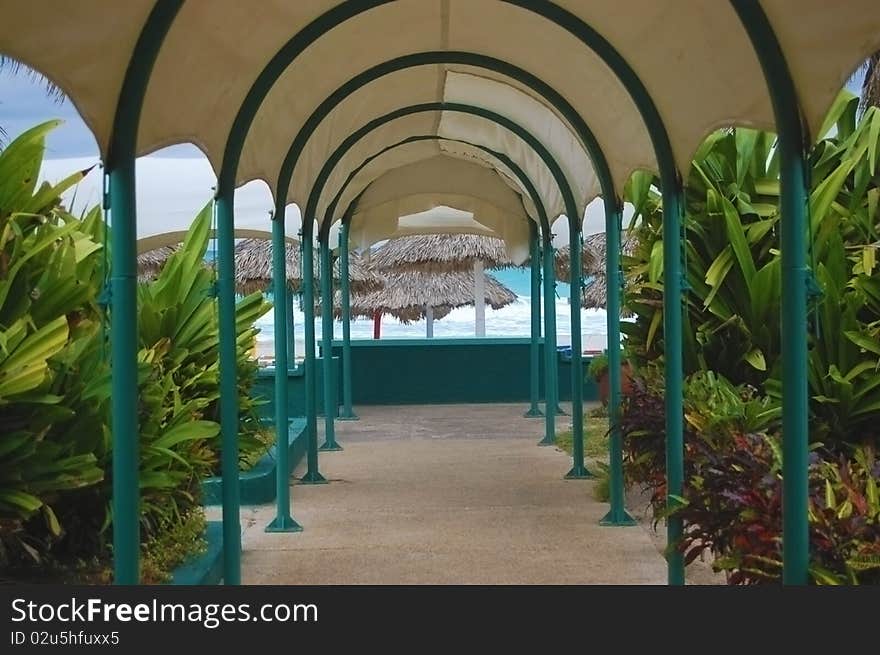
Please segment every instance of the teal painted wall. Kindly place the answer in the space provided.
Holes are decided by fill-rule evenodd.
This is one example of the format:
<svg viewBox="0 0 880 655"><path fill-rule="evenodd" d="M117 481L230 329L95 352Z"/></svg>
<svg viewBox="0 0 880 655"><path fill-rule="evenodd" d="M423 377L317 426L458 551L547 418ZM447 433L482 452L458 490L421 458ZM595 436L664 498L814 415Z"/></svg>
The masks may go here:
<svg viewBox="0 0 880 655"><path fill-rule="evenodd" d="M255 396L268 401L265 405L260 405L259 412L264 421L274 422L274 367L259 369L253 392ZM304 369L301 364L299 368L288 370L288 417L298 417L305 416L304 381ZM318 412L323 414L324 399L323 388L323 361L320 357L316 360L317 378L317 393L316 397ZM336 391L336 405L334 409L334 416L338 416L338 400L341 396L341 381L338 374L340 364L338 356L333 358L335 378L339 381L334 387Z"/></svg>
<svg viewBox="0 0 880 655"><path fill-rule="evenodd" d="M528 402L530 393L529 338L492 338L470 339L449 339L389 339L352 341L352 374L353 402L357 405ZM569 362L559 359L560 400L571 400L571 367ZM592 379L584 382L584 400L597 400L597 390ZM544 382L543 351L544 345L542 340L540 378L542 395ZM341 343L335 342L333 348L334 358L341 356Z"/></svg>

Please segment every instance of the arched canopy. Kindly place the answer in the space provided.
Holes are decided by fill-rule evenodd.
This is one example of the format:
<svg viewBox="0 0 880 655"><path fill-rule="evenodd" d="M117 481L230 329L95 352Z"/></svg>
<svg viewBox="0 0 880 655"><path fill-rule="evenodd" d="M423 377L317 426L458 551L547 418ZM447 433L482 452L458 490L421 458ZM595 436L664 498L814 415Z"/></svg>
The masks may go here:
<svg viewBox="0 0 880 655"><path fill-rule="evenodd" d="M383 239L405 234L461 231L478 234L490 234L504 238L512 258L522 262L528 257L529 219L523 199L502 177L486 166L443 155L435 156L392 169L377 178L360 194L351 217L351 238L356 247L363 248ZM437 143L421 141L407 145L439 149ZM453 212L429 212L442 206L459 210L458 216Z"/></svg>
<svg viewBox="0 0 880 655"><path fill-rule="evenodd" d="M434 186L436 190L453 188L449 180L444 178L448 171L436 169L437 163L430 166L439 177L427 178L430 173L424 162L431 159L443 159L447 169L459 168L463 171L471 170L475 166L480 166L491 171L519 195L529 218L540 221L535 205L528 191L512 169L496 156L472 144L440 138L432 135L415 135L399 143L390 145L368 158L352 171L348 180L341 186L327 210L333 213L327 217L331 222L342 219L348 207L376 180L391 171L400 171L410 166L408 177L426 191L425 185ZM473 179L466 177L456 170L452 172L467 188L480 189ZM494 187L498 181L486 177L485 172L474 170L478 180L486 179ZM460 192L463 187L456 187L455 191ZM404 184L408 180L399 180ZM358 206L364 207L363 201Z"/></svg>
<svg viewBox="0 0 880 655"><path fill-rule="evenodd" d="M564 211L563 198L550 170L538 154L518 135L509 129L479 116L439 110L431 112L402 116L371 131L350 148L333 168L315 207L315 217L322 221L333 198L349 176L360 164L382 150L386 146L411 136L428 134L444 138L433 147L456 157L478 160L491 167L502 170L493 159L484 152L464 144L471 144L502 153L517 163L535 184L548 213L556 215ZM334 148L319 161L312 162L318 167L298 176L295 169L291 194L287 199L304 206L326 160L351 132L337 135L333 140ZM413 153L396 149L371 162L371 170L377 172L394 165L397 156L410 158ZM335 211L337 219L347 205L340 202ZM449 145L447 141L459 141L462 145L455 147ZM425 150L430 144L424 143L413 148ZM353 126L352 132L362 127L364 123ZM583 159L590 172L589 163ZM579 199L586 199L582 193Z"/></svg>
<svg viewBox="0 0 880 655"><path fill-rule="evenodd" d="M315 107L335 89L370 66L428 50L472 52L507 61L539 77L563 95L587 121L608 158L617 189L635 168L656 168L649 137L635 105L612 69L574 34L574 24L585 24L616 49L646 87L667 129L678 168L686 169L693 151L708 132L722 125L737 124L774 129L773 116L763 76L749 39L729 3L698 0L561 0L556 3L519 0L419 0L338 2L327 0L264 3L258 11L235 0L183 3L163 43L148 85L138 139L138 152L145 153L173 143L192 141L204 150L215 169L219 169L235 117L253 86L258 108L245 142L238 182L260 177L272 182L289 143ZM130 0L124 3L79 2L58 22L56 2L35 0L6 7L0 31L0 49L49 76L73 99L106 155L117 103L128 61L155 0ZM761 4L782 46L809 129L815 133L832 99L855 66L880 46L880 17L875 0L850 0L830 8L826 0L763 0ZM492 101L477 88L489 78L525 93L522 83L496 72L480 72L480 78L459 84L458 74L478 72L464 64L418 67L376 79L365 93L373 102L365 106L357 92L332 113L307 144L303 162L318 161L334 146L328 139L392 107L463 92L471 103ZM559 112L535 96L545 111ZM574 161L555 154L566 168ZM253 85L265 70L261 85Z"/></svg>

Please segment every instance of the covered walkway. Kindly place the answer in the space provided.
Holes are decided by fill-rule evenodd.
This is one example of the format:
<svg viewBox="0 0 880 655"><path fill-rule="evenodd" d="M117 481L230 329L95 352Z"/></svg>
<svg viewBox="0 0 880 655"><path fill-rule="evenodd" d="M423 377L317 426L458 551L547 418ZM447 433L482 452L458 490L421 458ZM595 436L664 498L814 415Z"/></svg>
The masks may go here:
<svg viewBox="0 0 880 655"><path fill-rule="evenodd" d="M570 465L570 457L553 447L536 447L542 433L542 421L522 419L521 405L359 407L360 422L340 422L336 431L346 450L322 456L322 470L330 485L292 485L295 517L308 528L301 533L267 534L263 528L274 517L275 505L243 509L243 584L333 584L502 583L665 584L666 563L648 532L641 527L599 527L608 505L592 499L592 482L562 480L562 475ZM563 429L569 418L561 416L557 424Z"/></svg>

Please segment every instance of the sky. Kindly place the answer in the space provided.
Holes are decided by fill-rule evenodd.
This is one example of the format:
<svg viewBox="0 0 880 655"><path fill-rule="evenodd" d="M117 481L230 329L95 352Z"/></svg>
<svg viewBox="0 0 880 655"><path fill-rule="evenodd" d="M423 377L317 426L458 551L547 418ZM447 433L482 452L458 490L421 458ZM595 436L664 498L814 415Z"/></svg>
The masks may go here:
<svg viewBox="0 0 880 655"><path fill-rule="evenodd" d="M97 144L70 100L61 102L47 96L44 84L22 71L15 73L7 66L0 70L0 123L10 139L39 123L60 117L65 122L48 135L44 179L58 180L76 170L90 167L99 161ZM210 166L199 150L187 143L163 149L138 161L138 195L139 239L166 231L170 225L178 225L183 218L193 216L210 200L216 180ZM270 231L269 213L273 205L269 188L262 182L251 182L236 193L236 225ZM101 201L101 174L97 167L77 189L75 211ZM587 209L584 226L586 235L605 230L601 200L595 200ZM567 223L563 218L552 225L557 246L568 242ZM299 210L292 206L288 212L288 236L295 237L300 225ZM851 91L858 92L863 75L860 71L846 85ZM625 221L632 212L625 211Z"/></svg>

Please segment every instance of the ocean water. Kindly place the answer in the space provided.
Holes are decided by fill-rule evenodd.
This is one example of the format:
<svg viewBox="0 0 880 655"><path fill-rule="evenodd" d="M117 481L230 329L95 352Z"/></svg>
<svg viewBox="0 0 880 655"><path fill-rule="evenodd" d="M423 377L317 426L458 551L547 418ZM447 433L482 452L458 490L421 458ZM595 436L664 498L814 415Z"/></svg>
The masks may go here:
<svg viewBox="0 0 880 655"><path fill-rule="evenodd" d="M492 275L518 295L515 302L499 310L486 309L486 337L528 337L530 333L530 278L528 270L513 269L502 271L493 271ZM434 337L439 338L473 337L475 313L474 307L465 307L454 310L442 319L434 321ZM601 351L607 347L606 316L604 310L582 310L582 342L584 350ZM570 323L569 286L561 283L557 285L556 314L558 345L570 345ZM382 318L381 332L382 338L425 338L425 321L403 325L389 315ZM260 332L257 338L257 354L261 357L272 357L274 352L274 323L273 312L269 312L257 322ZM295 358L299 360L304 356L304 316L297 306L294 313L296 344ZM351 339L372 339L373 323L371 319L355 319L351 325ZM337 321L334 325L334 338L342 338L342 325ZM317 342L321 340L321 322L318 318L315 329Z"/></svg>

